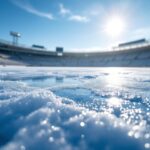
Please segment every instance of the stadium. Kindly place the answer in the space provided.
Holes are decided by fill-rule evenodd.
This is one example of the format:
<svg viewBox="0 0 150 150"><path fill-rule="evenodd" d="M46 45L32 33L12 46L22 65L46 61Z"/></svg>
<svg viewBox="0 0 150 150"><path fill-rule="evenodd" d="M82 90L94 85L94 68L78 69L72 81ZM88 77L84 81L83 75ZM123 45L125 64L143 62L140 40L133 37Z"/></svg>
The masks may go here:
<svg viewBox="0 0 150 150"><path fill-rule="evenodd" d="M80 52L81 53L73 52L65 52L63 47L56 47L56 51L49 50L47 49L43 46L34 44L31 46L27 46L20 44L18 44L18 39L20 36L20 34L16 32L11 32L9 33L13 36L13 40L14 41L10 42L4 40L0 40L0 64L3 65L14 65L35 66L56 66L60 67L64 66L69 67L75 66L76 67L126 67L146 67L150 66L150 43L149 41L145 39L141 39L129 42L118 44L118 46L114 47L109 50L105 51L93 52L84 52L86 53Z"/></svg>

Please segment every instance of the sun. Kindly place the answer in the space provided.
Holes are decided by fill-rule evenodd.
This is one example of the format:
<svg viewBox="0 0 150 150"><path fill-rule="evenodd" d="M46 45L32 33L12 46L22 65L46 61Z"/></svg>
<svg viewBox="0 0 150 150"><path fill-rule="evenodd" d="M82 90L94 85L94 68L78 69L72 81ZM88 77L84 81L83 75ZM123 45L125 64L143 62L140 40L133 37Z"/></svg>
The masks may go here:
<svg viewBox="0 0 150 150"><path fill-rule="evenodd" d="M110 17L110 19L106 22L105 31L109 36L113 37L117 37L121 35L121 33L122 35L125 29L125 23L123 19L123 18L116 16L112 16L114 17Z"/></svg>

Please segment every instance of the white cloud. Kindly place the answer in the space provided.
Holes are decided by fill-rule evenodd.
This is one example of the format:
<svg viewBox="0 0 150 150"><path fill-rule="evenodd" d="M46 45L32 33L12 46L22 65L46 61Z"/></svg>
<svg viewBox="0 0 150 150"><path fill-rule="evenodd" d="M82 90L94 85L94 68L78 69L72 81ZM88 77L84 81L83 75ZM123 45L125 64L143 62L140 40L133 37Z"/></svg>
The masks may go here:
<svg viewBox="0 0 150 150"><path fill-rule="evenodd" d="M43 12L38 10L31 5L31 4L24 0L11 0L15 5L29 13L34 14L34 15L49 19L49 20L53 20L54 18L52 14L50 13ZM84 23L89 22L89 18L85 16L79 15L74 14L71 10L67 8L61 3L60 5L59 3L59 14L62 16L67 18L67 20L72 21L78 22L82 22Z"/></svg>
<svg viewBox="0 0 150 150"><path fill-rule="evenodd" d="M66 16L67 14L67 19L70 21L83 22L85 23L90 21L89 20L86 16L79 15L75 15L71 10L67 8L61 3L62 4L59 4L60 11L59 9L59 11L62 16Z"/></svg>
<svg viewBox="0 0 150 150"><path fill-rule="evenodd" d="M84 23L89 22L89 20L86 16L76 15L71 15L69 18L70 21L82 22L86 22Z"/></svg>
<svg viewBox="0 0 150 150"><path fill-rule="evenodd" d="M71 11L69 9L65 8L63 4L59 4L60 12L60 14L64 16L68 14L71 14Z"/></svg>
<svg viewBox="0 0 150 150"><path fill-rule="evenodd" d="M42 12L36 9L31 5L28 3L27 2L27 1L13 0L12 1L15 5L28 12L37 16L38 16L49 19L49 20L53 20L54 18L52 14L50 13L48 13Z"/></svg>

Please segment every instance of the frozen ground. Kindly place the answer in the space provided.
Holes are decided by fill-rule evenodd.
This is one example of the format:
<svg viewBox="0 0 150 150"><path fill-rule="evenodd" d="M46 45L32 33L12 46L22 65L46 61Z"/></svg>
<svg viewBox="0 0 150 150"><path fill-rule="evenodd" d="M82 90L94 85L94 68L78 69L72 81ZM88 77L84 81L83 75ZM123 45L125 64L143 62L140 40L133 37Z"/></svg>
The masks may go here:
<svg viewBox="0 0 150 150"><path fill-rule="evenodd" d="M21 67L0 67L0 150L84 150L139 150L150 149L150 69L138 68L122 68L93 68L43 68Z"/></svg>

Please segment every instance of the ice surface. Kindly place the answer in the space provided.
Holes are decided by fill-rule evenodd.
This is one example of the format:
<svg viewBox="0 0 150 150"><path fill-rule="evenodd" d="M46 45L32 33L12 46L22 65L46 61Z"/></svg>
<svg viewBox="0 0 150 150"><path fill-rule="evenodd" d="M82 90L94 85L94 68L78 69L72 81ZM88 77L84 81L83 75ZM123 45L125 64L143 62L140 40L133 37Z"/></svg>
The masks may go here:
<svg viewBox="0 0 150 150"><path fill-rule="evenodd" d="M106 68L93 68L43 68L21 67L1 67L0 70L0 149L3 150L56 150L108 150L139 150L150 149L150 75L150 69L141 68Z"/></svg>

